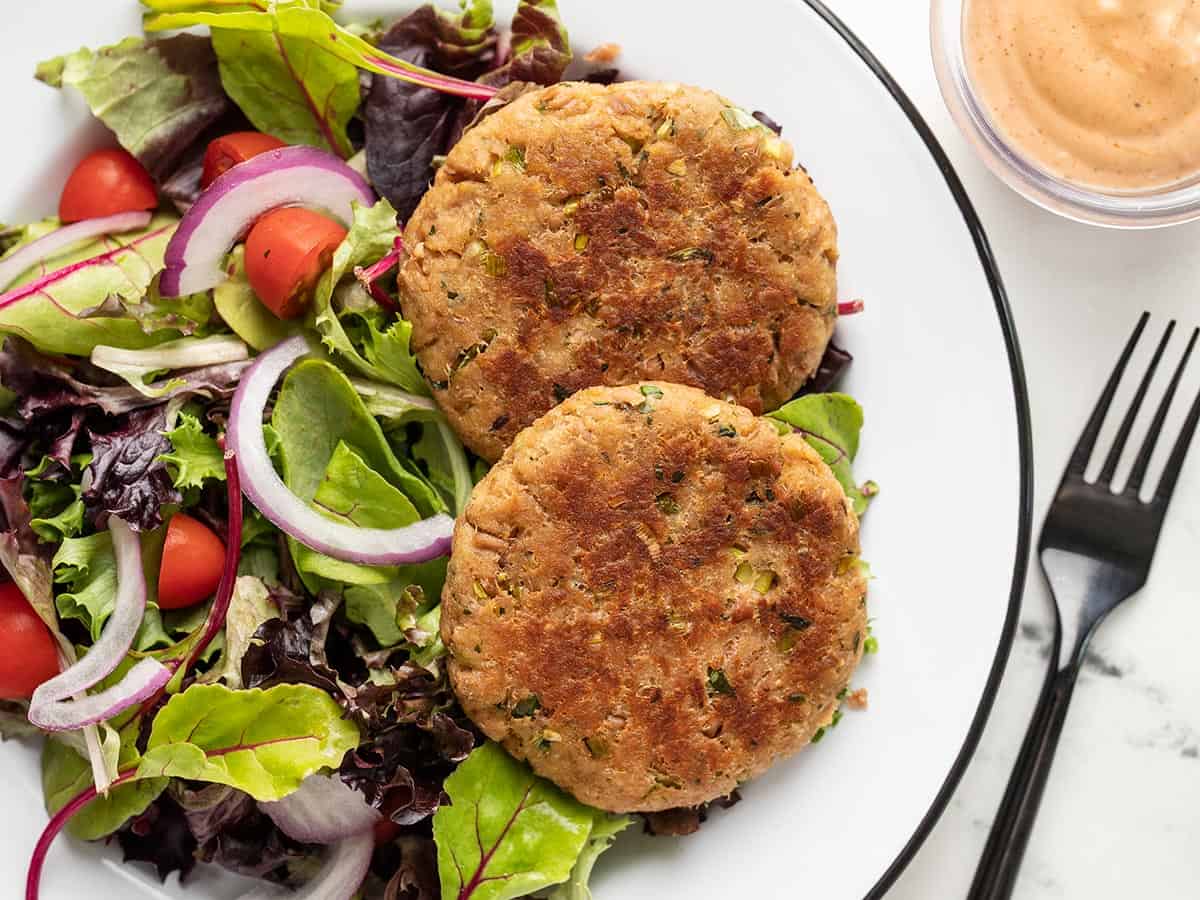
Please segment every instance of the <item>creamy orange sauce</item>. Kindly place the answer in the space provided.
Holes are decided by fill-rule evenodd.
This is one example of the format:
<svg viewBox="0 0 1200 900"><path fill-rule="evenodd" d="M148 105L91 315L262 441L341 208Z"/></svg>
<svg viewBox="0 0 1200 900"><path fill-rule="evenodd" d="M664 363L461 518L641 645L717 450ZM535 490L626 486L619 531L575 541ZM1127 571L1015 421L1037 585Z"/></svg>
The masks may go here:
<svg viewBox="0 0 1200 900"><path fill-rule="evenodd" d="M1019 152L1051 173L1080 184L1113 191L1136 191L1164 186L1200 175L1200 0L968 0L963 35L969 78L995 125Z"/></svg>

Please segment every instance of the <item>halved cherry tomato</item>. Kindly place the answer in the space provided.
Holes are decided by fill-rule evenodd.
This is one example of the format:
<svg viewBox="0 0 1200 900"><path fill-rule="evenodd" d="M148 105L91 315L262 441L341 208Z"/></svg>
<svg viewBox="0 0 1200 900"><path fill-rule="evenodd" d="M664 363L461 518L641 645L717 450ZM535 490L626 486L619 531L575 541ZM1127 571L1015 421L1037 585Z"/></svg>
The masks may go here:
<svg viewBox="0 0 1200 900"><path fill-rule="evenodd" d="M214 594L219 583L224 562L225 545L214 533L199 521L183 513L176 513L169 522L160 566L158 589L158 605L164 609L179 609L196 605Z"/></svg>
<svg viewBox="0 0 1200 900"><path fill-rule="evenodd" d="M59 673L58 657L52 633L34 610L16 585L10 582L0 586L0 699L28 699L39 685Z"/></svg>
<svg viewBox="0 0 1200 900"><path fill-rule="evenodd" d="M316 283L329 264L336 249L348 233L342 225L320 214L298 207L285 207L266 213L254 224L246 240L245 253L246 273L251 286L263 304L281 319L294 318L304 313Z"/></svg>
<svg viewBox="0 0 1200 900"><path fill-rule="evenodd" d="M150 175L137 159L123 149L106 149L91 153L78 164L67 180L62 193L59 206L59 218L64 223L134 211L155 209L158 205L157 191Z"/></svg>
<svg viewBox="0 0 1200 900"><path fill-rule="evenodd" d="M287 146L284 142L272 136L258 132L249 131L232 133L215 139L209 144L204 157L201 181L201 187L206 187L214 180L233 166L265 152Z"/></svg>

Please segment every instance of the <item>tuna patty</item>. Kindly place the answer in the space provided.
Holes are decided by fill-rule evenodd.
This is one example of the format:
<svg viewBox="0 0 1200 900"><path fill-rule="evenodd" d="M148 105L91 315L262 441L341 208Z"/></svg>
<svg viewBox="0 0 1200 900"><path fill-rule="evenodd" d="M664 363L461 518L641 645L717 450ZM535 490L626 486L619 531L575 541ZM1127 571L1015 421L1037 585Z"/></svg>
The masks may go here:
<svg viewBox="0 0 1200 900"><path fill-rule="evenodd" d="M702 803L722 795L805 745L830 718L859 660L866 627L866 581L858 562L858 522L834 474L799 435L781 436L770 422L690 387L657 382L581 391L525 429L477 487L456 528L440 623L453 685L464 709L486 734L583 802L613 811L650 811Z"/></svg>
<svg viewBox="0 0 1200 900"><path fill-rule="evenodd" d="M413 326L412 345L441 407L467 446L489 461L495 461L521 429L581 387L656 379L685 383L760 413L784 403L816 371L836 318L836 229L828 207L803 170L793 168L791 147L738 108L710 91L674 84L631 82L607 86L569 82L524 95L484 120L456 145L404 231L409 254L400 272L402 310Z"/></svg>

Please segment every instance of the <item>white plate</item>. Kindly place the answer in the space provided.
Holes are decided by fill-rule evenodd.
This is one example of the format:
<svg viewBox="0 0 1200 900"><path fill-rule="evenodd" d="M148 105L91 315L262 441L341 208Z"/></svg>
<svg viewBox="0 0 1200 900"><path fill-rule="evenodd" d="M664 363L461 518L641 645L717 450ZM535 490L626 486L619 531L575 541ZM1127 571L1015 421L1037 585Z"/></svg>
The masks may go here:
<svg viewBox="0 0 1200 900"><path fill-rule="evenodd" d="M876 576L869 601L882 651L865 662L855 683L870 689L870 711L850 713L828 738L744 789L744 802L712 819L696 836L678 840L625 836L600 865L594 882L599 900L809 896L829 900L880 896L912 854L944 806L976 743L1011 641L1026 560L1029 530L1029 428L1023 377L1012 322L985 238L952 169L926 127L877 62L820 7L798 0L743 0L711 17L686 0L561 0L578 48L615 40L625 48L620 64L628 75L700 83L776 118L833 207L841 229L841 296L866 298L867 314L842 323L838 340L858 358L844 387L861 400L868 416L857 473L878 480L883 489L863 524L864 549ZM65 171L87 146L104 140L76 98L51 91L30 79L34 61L84 45L104 44L138 30L134 2L63 1L13 4L6 12L0 80L7 87L0 219L15 220L51 212ZM143 867L121 867L117 851L62 839L51 854L42 897L182 896L174 882L161 889ZM34 750L9 743L0 750L6 776L0 791L5 811L0 827L0 896L17 897L29 851L44 822ZM236 897L235 880L197 875L188 896ZM404 4L350 3L350 14L393 14Z"/></svg>

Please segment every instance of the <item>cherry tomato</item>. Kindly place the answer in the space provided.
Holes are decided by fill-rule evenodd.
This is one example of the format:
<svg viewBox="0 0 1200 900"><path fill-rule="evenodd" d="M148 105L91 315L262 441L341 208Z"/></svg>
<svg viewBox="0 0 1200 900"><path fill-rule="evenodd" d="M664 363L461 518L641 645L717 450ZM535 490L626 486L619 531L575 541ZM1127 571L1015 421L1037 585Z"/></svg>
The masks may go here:
<svg viewBox="0 0 1200 900"><path fill-rule="evenodd" d="M59 662L54 640L49 629L36 613L16 585L10 582L0 586L0 699L28 699L40 684L59 673Z"/></svg>
<svg viewBox="0 0 1200 900"><path fill-rule="evenodd" d="M225 547L222 541L202 523L184 513L176 513L169 522L160 567L158 589L158 605L164 609L180 609L196 605L215 594L224 565Z"/></svg>
<svg viewBox="0 0 1200 900"><path fill-rule="evenodd" d="M219 176L235 165L267 151L284 147L284 142L272 136L258 132L249 131L232 133L215 139L209 144L204 157L201 181L201 188L206 187Z"/></svg>
<svg viewBox="0 0 1200 900"><path fill-rule="evenodd" d="M59 218L64 223L140 210L154 210L158 205L157 192L151 176L136 158L123 149L106 149L91 153L78 164L67 180L60 199Z"/></svg>
<svg viewBox="0 0 1200 900"><path fill-rule="evenodd" d="M281 319L296 318L304 313L316 283L327 268L336 249L348 232L338 223L320 214L298 207L285 207L266 213L254 224L246 240L245 253L246 273L251 286L263 304Z"/></svg>

